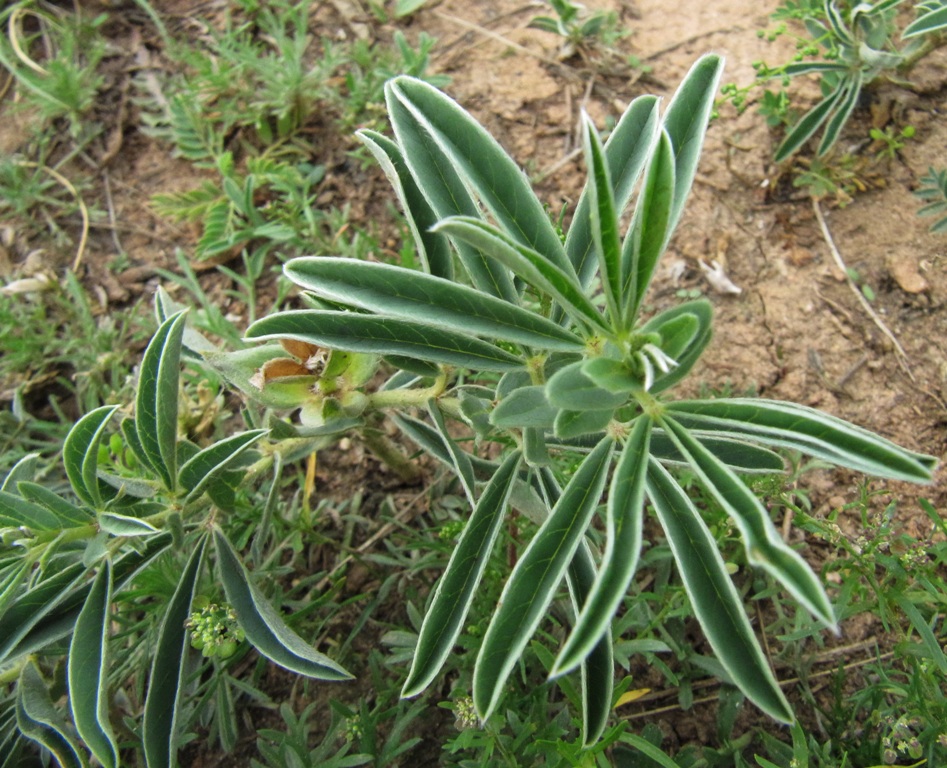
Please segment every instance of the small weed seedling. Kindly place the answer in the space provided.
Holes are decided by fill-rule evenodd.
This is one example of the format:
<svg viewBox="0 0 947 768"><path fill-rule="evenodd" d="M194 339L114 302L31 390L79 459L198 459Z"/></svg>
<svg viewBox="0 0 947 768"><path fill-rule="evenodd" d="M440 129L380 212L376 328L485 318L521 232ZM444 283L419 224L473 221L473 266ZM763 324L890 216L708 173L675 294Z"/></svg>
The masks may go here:
<svg viewBox="0 0 947 768"><path fill-rule="evenodd" d="M567 59L577 54L583 54L597 47L611 47L622 35L618 28L618 21L614 12L595 11L590 13L582 4L566 0L547 0L556 16L535 16L528 26L556 34L564 40L559 54L562 59Z"/></svg>
<svg viewBox="0 0 947 768"><path fill-rule="evenodd" d="M858 3L833 0L797 3L787 0L773 16L782 23L775 32L769 33L770 40L788 32L787 21L802 22L806 34L798 37L795 60L782 66L769 67L761 62L756 64L758 84L773 78L782 78L785 87L791 78L807 74L818 74L823 99L793 123L775 154L777 163L786 160L818 132L823 131L816 154L821 157L831 149L858 104L864 90L884 81L907 87L911 70L922 59L947 41L947 5L941 0L930 0L915 5L916 19L898 34L897 13L904 0L882 0ZM781 123L789 114L787 98L772 95L764 99L769 119L775 115ZM746 89L729 86L726 94L739 106L745 103Z"/></svg>
<svg viewBox="0 0 947 768"><path fill-rule="evenodd" d="M917 213L921 216L942 216L929 227L932 232L939 233L947 233L947 169L936 169L931 166L925 176L920 179L921 186L913 194L926 203Z"/></svg>

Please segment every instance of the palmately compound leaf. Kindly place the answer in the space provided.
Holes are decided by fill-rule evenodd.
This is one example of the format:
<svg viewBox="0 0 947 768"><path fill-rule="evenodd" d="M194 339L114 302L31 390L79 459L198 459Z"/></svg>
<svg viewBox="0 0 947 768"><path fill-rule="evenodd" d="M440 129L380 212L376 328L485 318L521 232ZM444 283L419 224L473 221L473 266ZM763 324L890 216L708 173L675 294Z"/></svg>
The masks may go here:
<svg viewBox="0 0 947 768"><path fill-rule="evenodd" d="M279 313L259 320L247 329L247 338L260 340L286 338L296 339L330 349L378 354L396 354L437 363L490 371L506 371L522 367L523 360L486 341L428 324L390 317L364 315L352 312L324 310L298 310Z"/></svg>
<svg viewBox="0 0 947 768"><path fill-rule="evenodd" d="M402 692L402 697L410 697L421 693L434 678L449 654L461 630L493 548L509 502L509 498L521 460L519 452L514 451L508 455L499 469L485 488L456 545L447 567L439 580L421 628L413 662Z"/></svg>
<svg viewBox="0 0 947 768"><path fill-rule="evenodd" d="M186 627L207 543L207 537L203 536L186 564L174 593L165 611L154 654L142 722L142 741L147 768L169 768L176 763L175 757L179 701L185 674L185 659L189 649L188 631Z"/></svg>
<svg viewBox="0 0 947 768"><path fill-rule="evenodd" d="M88 413L73 426L63 444L63 463L71 485L77 497L85 503L99 508L102 504L100 481L97 475L98 459L98 448L106 425L118 406L104 406Z"/></svg>
<svg viewBox="0 0 947 768"><path fill-rule="evenodd" d="M106 560L91 588L76 623L69 650L68 665L69 699L77 731L92 753L105 768L116 768L119 764L119 756L115 738L109 719L108 671L107 652L110 616L109 612L112 590L110 561Z"/></svg>
<svg viewBox="0 0 947 768"><path fill-rule="evenodd" d="M560 326L533 312L472 288L436 276L421 274L392 265L357 261L350 259L319 257L293 259L285 265L284 272L291 280L321 298L366 310L378 314L423 322L463 333L504 340L542 349L562 351L581 351L584 341Z"/></svg>
<svg viewBox="0 0 947 768"><path fill-rule="evenodd" d="M905 449L879 435L838 418L808 407L786 402L749 398L674 401L666 406L675 419L692 429L703 430L725 436L795 450L843 467L875 476L915 482L930 482L938 463L934 457Z"/></svg>
<svg viewBox="0 0 947 768"><path fill-rule="evenodd" d="M595 581L576 621L576 625L559 654L550 676L558 676L573 670L603 637L608 638L612 619L627 591L636 568L642 543L642 524L644 508L644 494L652 421L643 415L635 421L615 469L608 496L606 546Z"/></svg>
<svg viewBox="0 0 947 768"><path fill-rule="evenodd" d="M334 661L317 651L286 625L278 613L252 583L246 570L239 560L229 541L220 530L214 530L214 537L222 581L227 598L235 610L238 622L245 633L247 640L265 657L289 670L315 679L335 681L351 679L351 675Z"/></svg>
<svg viewBox="0 0 947 768"><path fill-rule="evenodd" d="M770 669L743 609L741 600L729 577L715 541L692 502L668 472L655 460L651 458L647 477L647 493L665 533L693 609L715 654L734 684L738 686L756 706L780 722L793 721L792 711Z"/></svg>
<svg viewBox="0 0 947 768"><path fill-rule="evenodd" d="M177 440L179 372L182 340L185 328L186 314L182 312L171 316L159 327L145 351L140 368L136 402L135 427L143 457L169 490L174 491L177 473Z"/></svg>
<svg viewBox="0 0 947 768"><path fill-rule="evenodd" d="M32 659L23 666L17 686L16 713L17 725L21 733L48 750L56 759L62 768L86 768L87 764L84 753L75 742L62 716L53 704L47 687Z"/></svg>
<svg viewBox="0 0 947 768"><path fill-rule="evenodd" d="M474 670L473 693L474 704L482 719L486 720L498 704L508 677L543 617L583 537L603 491L614 445L611 437L605 437L585 459L572 477L549 516L533 537L511 574L502 592L498 606L484 637Z"/></svg>
<svg viewBox="0 0 947 768"><path fill-rule="evenodd" d="M683 427L672 419L664 417L661 421L663 428L700 479L702 484L728 514L739 530L746 546L747 558L751 565L761 567L791 592L793 596L817 618L833 629L836 625L833 608L819 580L801 557L783 541L759 499L741 480Z"/></svg>

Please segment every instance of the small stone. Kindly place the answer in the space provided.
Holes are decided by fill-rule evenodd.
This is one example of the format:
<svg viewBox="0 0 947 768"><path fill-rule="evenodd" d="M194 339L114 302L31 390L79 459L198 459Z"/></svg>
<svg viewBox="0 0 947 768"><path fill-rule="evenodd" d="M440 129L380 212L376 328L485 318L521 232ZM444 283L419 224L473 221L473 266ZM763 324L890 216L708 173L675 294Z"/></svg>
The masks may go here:
<svg viewBox="0 0 947 768"><path fill-rule="evenodd" d="M915 294L927 292L930 287L928 282L921 274L916 263L911 259L888 257L887 266L892 277L902 290L908 293Z"/></svg>

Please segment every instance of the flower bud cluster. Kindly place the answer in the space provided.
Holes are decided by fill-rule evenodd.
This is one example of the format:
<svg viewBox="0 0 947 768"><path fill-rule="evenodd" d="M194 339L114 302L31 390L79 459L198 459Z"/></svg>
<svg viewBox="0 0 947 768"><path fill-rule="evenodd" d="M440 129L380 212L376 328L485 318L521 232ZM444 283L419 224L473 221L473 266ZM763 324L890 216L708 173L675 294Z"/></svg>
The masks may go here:
<svg viewBox="0 0 947 768"><path fill-rule="evenodd" d="M185 625L191 632L191 647L201 651L204 657L216 656L223 660L235 654L239 644L245 639L244 631L237 623L235 610L231 607L209 603L199 611L192 613Z"/></svg>

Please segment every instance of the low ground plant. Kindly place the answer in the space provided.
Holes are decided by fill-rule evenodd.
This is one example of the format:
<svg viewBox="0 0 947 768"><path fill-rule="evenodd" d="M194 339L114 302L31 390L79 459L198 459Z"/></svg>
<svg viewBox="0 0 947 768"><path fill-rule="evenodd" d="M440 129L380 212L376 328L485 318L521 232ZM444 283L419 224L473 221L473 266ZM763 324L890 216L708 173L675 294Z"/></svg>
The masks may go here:
<svg viewBox="0 0 947 768"><path fill-rule="evenodd" d="M797 53L793 61L772 67L760 62L756 64L758 87L776 78L782 79L782 91L764 89L761 107L771 125L789 125L786 135L774 154L777 162L786 161L821 130L821 135L816 154L821 158L834 146L854 111L862 103L864 91L885 82L910 88L910 73L919 62L947 41L947 6L940 0L915 3L913 21L905 25L899 23L899 10L904 0L881 0L877 2L846 2L842 0L787 0L772 16L780 25L767 34L771 40L788 33L796 38ZM819 75L822 100L799 117L785 91L791 79L808 74ZM747 91L730 85L725 92L741 107L745 104Z"/></svg>
<svg viewBox="0 0 947 768"><path fill-rule="evenodd" d="M232 351L206 338L164 291L156 299L158 327L140 363L133 411L114 404L93 409L78 421L63 443L63 483L48 483L37 455L24 455L5 476L0 494L0 676L0 766L14 765L38 744L64 766L142 762L150 768L174 765L183 744L199 732L230 750L238 737L235 703L241 697L273 706L246 669L273 663L312 681L350 680L352 640L368 619L365 611L341 639L328 626L341 607L333 574L287 572L283 553L301 541L299 525L285 525L283 472L342 435L353 435L399 472L418 474L385 427L389 423L457 478L446 533L430 561L394 544L374 558L394 571L378 591L404 590L409 629L391 628L392 667L411 664L393 691L406 699L430 695L445 667L459 672L450 703L460 731L450 750L472 750L480 764L636 765L642 754L671 766L653 734L633 735L609 718L633 681L613 685L615 661L646 653L660 665L660 648L631 643L621 632L640 620L681 650L688 646L678 619L692 610L716 658L704 664L726 682L720 729L726 742L744 697L777 722L796 719L755 633L722 552L755 569L798 611L799 631L812 637L841 618L819 577L779 535L753 484L785 470L782 448L875 476L926 483L937 462L836 418L802 406L754 398L668 398L707 348L712 332L712 305L699 299L644 317L645 292L685 206L723 64L709 55L695 65L664 112L654 96L633 100L604 145L590 119L582 120L589 179L566 234L561 237L518 167L462 108L422 79L397 77L384 88L395 139L367 129L359 136L390 177L413 234L419 269L339 258L295 258L284 267L306 308L274 313L251 324L246 338L269 342ZM295 713L282 711L289 734L259 733L262 763L393 764L415 743L405 735L421 706L380 696L374 704L334 705L330 728L347 746L313 738ZM185 405L204 372L254 401L222 429L198 430ZM639 560L663 568L666 601L627 601ZM406 583L411 572L441 564L444 568L432 592ZM735 740L711 758L733 763L747 743ZM654 515L657 542L644 547L645 514ZM373 653L368 674L381 682L385 659ZM790 759L809 747L796 725ZM688 485L699 487L707 504L695 502Z"/></svg>

